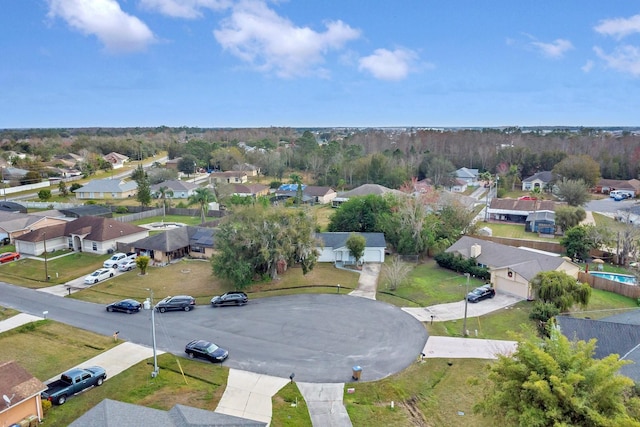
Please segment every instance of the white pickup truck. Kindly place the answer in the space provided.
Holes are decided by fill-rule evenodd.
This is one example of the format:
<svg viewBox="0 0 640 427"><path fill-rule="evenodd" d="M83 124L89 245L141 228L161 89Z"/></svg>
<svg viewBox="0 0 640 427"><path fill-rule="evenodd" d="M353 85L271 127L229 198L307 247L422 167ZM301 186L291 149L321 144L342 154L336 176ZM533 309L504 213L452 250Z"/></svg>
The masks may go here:
<svg viewBox="0 0 640 427"><path fill-rule="evenodd" d="M114 254L102 264L104 268L118 268L118 265L125 262L129 260L135 260L137 256L136 252L132 252L124 253L119 252Z"/></svg>

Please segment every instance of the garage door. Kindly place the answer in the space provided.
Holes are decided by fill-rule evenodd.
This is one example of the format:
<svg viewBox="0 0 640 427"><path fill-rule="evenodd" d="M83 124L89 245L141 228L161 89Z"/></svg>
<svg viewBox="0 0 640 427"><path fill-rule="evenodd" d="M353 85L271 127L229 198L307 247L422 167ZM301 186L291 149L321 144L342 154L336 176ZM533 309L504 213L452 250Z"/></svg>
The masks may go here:
<svg viewBox="0 0 640 427"><path fill-rule="evenodd" d="M365 249L364 259L368 262L382 262L382 258L381 251L376 249L377 250L367 250Z"/></svg>
<svg viewBox="0 0 640 427"><path fill-rule="evenodd" d="M511 294L527 299L528 297L528 285L527 285L502 278L497 278L493 279L496 280L495 286L498 292L503 293L507 293Z"/></svg>

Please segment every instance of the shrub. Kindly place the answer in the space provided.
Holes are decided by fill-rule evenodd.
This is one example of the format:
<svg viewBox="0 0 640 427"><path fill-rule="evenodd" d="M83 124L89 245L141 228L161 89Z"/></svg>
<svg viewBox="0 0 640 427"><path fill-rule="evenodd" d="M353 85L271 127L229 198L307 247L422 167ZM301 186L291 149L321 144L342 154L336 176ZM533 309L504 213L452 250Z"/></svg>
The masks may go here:
<svg viewBox="0 0 640 427"><path fill-rule="evenodd" d="M452 270L461 273L468 273L472 276L484 280L488 280L490 277L490 273L486 268L478 266L475 258L466 259L459 255L445 252L442 252L433 257L440 267Z"/></svg>
<svg viewBox="0 0 640 427"><path fill-rule="evenodd" d="M129 212L128 208L125 206L118 206L115 211L116 213L121 214L125 214Z"/></svg>
<svg viewBox="0 0 640 427"><path fill-rule="evenodd" d="M48 400L44 399L42 399L41 402L43 418L46 417L46 416L48 412L51 408L52 406L52 402Z"/></svg>

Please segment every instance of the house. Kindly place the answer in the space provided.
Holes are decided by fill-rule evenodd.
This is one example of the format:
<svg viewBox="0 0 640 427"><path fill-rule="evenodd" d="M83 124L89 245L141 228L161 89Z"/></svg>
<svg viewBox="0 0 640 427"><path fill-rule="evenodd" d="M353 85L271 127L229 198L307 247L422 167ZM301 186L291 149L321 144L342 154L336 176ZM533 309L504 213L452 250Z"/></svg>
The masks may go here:
<svg viewBox="0 0 640 427"><path fill-rule="evenodd" d="M375 184L364 184L349 191L340 193L333 199L332 203L332 207L338 207L342 203L349 200L352 197L357 197L371 195L381 195L389 193L394 194L405 194L398 190L388 188L381 185Z"/></svg>
<svg viewBox="0 0 640 427"><path fill-rule="evenodd" d="M167 198L176 199L187 199L194 194L195 189L200 187L196 184L190 182L178 180L167 180L160 183L152 185L150 188L151 193L153 197L157 198L161 197L160 189L164 187L168 190L165 194ZM167 194L170 190L172 194Z"/></svg>
<svg viewBox="0 0 640 427"><path fill-rule="evenodd" d="M0 241L5 241L12 242L20 236L35 230L54 225L67 223L64 219L58 218L45 217L38 215L32 215L20 213L6 212L0 211Z"/></svg>
<svg viewBox="0 0 640 427"><path fill-rule="evenodd" d="M91 181L75 191L74 193L77 199L124 199L135 196L137 189L137 183L134 181L127 181L116 179L110 179L97 179Z"/></svg>
<svg viewBox="0 0 640 427"><path fill-rule="evenodd" d="M270 195L269 194L269 187L263 184L256 183L252 184L232 184L233 195L244 197L249 197L256 198Z"/></svg>
<svg viewBox="0 0 640 427"><path fill-rule="evenodd" d="M3 182L14 181L18 181L25 177L29 171L24 169L12 167L2 167L1 170L2 180Z"/></svg>
<svg viewBox="0 0 640 427"><path fill-rule="evenodd" d="M104 160L111 164L113 169L118 169L123 167L125 163L129 160L129 157L115 152L111 152L103 156Z"/></svg>
<svg viewBox="0 0 640 427"><path fill-rule="evenodd" d="M522 191L534 191L535 189L539 189L542 192L549 188L549 186L556 178L554 174L550 171L542 171L537 173L522 180Z"/></svg>
<svg viewBox="0 0 640 427"><path fill-rule="evenodd" d="M525 227L525 231L534 232L538 232L542 234L555 235L555 212L551 211L545 211L539 210L529 214L526 219Z"/></svg>
<svg viewBox="0 0 640 427"><path fill-rule="evenodd" d="M0 363L0 393L3 397L3 401L0 401L0 425L5 426L21 425L34 426L43 419L42 406L40 394L48 388L43 383L28 372L14 361L5 361Z"/></svg>
<svg viewBox="0 0 640 427"><path fill-rule="evenodd" d="M464 181L467 185L474 186L479 186L478 176L479 178L479 173L478 169L471 169L463 167L454 172L454 176L456 180L460 180Z"/></svg>
<svg viewBox="0 0 640 427"><path fill-rule="evenodd" d="M248 176L255 176L259 175L260 171L260 167L247 163L240 163L242 164L237 164L232 167L232 170L235 171L245 172Z"/></svg>
<svg viewBox="0 0 640 427"><path fill-rule="evenodd" d="M509 293L527 299L533 299L534 296L529 282L540 272L553 271L562 271L576 278L580 267L562 257L537 251L500 244L468 236L464 236L446 250L447 253L457 254L466 259L475 258L478 264L489 269L492 283L497 292Z"/></svg>
<svg viewBox="0 0 640 427"><path fill-rule="evenodd" d="M108 399L104 399L69 425L69 427L136 427L144 425L151 425L159 427L202 427L206 426L233 427L266 427L267 423L225 414L177 404L168 411Z"/></svg>
<svg viewBox="0 0 640 427"><path fill-rule="evenodd" d="M178 165L182 157L177 157L179 158L170 159L165 162L165 167L168 169L178 170Z"/></svg>
<svg viewBox="0 0 640 427"><path fill-rule="evenodd" d="M313 203L326 204L331 203L337 196L337 194L332 188L323 186L314 186L308 185L303 190L303 194L310 197Z"/></svg>
<svg viewBox="0 0 640 427"><path fill-rule="evenodd" d="M9 201L0 201L0 211L6 212L10 212L27 213L27 208L20 204L15 202Z"/></svg>
<svg viewBox="0 0 640 427"><path fill-rule="evenodd" d="M248 182L247 172L242 171L227 171L223 172L213 172L209 175L209 179L210 183L228 183L226 184L235 183L244 183Z"/></svg>
<svg viewBox="0 0 640 427"><path fill-rule="evenodd" d="M85 216L72 221L35 230L20 236L14 240L17 253L39 256L45 251L62 250L66 249L97 254L105 254L117 249L119 243L124 244L131 243L149 236L149 230L135 225L101 217Z"/></svg>
<svg viewBox="0 0 640 427"><path fill-rule="evenodd" d="M78 218L86 216L92 216L108 218L112 218L113 214L111 210L103 206L97 205L84 205L71 208L66 208L59 209L59 212L63 214L65 217L72 218Z"/></svg>
<svg viewBox="0 0 640 427"><path fill-rule="evenodd" d="M131 243L132 251L147 254L155 264L165 265L174 260L189 256L195 258L208 259L212 256L214 249L214 238L215 230L210 228L186 226L166 230L165 232L146 237L137 241Z"/></svg>
<svg viewBox="0 0 640 427"><path fill-rule="evenodd" d="M273 194L272 200L276 202L285 200L290 199L294 199L298 197L298 184L293 184L283 184L278 187ZM302 195L302 200L301 200L303 204L310 204L314 202L314 198L304 193L307 185L301 183Z"/></svg>
<svg viewBox="0 0 640 427"><path fill-rule="evenodd" d="M385 259L386 242L383 233L362 233L340 232L325 232L321 233L316 233L315 236L321 243L321 247L317 248L320 254L317 261L320 262L331 262L338 265L349 264L356 264L356 261L360 261L366 263L374 262L379 263L383 263ZM364 254L361 260L356 260L351 254L349 250L346 246L346 242L353 233L364 237L366 241Z"/></svg>
<svg viewBox="0 0 640 427"><path fill-rule="evenodd" d="M618 355L620 359L628 360L634 363L623 366L619 372L639 383L640 379L640 313L637 309L623 313L597 320L586 318L576 318L568 316L555 316L556 326L569 340L577 340L588 341L592 339L597 340L593 358L601 359L613 354Z"/></svg>
<svg viewBox="0 0 640 427"><path fill-rule="evenodd" d="M608 194L614 190L625 190L632 191L636 198L640 193L640 180L637 179L623 180L602 179L596 184L595 191L599 193Z"/></svg>
<svg viewBox="0 0 640 427"><path fill-rule="evenodd" d="M493 198L487 210L488 219L496 221L504 221L520 223L525 223L528 216L532 213L538 211L546 211L555 212L557 206L565 204L548 200L528 199Z"/></svg>
<svg viewBox="0 0 640 427"><path fill-rule="evenodd" d="M443 186L448 190L452 192L461 193L466 191L468 185L467 181L459 178L455 178L450 182L446 183L448 184Z"/></svg>

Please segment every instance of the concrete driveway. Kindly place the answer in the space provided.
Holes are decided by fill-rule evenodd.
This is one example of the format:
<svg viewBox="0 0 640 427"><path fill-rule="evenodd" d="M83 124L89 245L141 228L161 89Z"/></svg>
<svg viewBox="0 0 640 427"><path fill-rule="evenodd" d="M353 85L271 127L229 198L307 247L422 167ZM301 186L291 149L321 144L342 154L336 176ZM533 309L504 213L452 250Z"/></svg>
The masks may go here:
<svg viewBox="0 0 640 427"><path fill-rule="evenodd" d="M441 321L446 321L460 319L464 319L465 300L457 302L417 308L402 308L402 310L410 314L422 322ZM494 298L481 301L477 303L467 303L467 317L477 317L506 308L524 299L511 295L501 294L497 294Z"/></svg>

